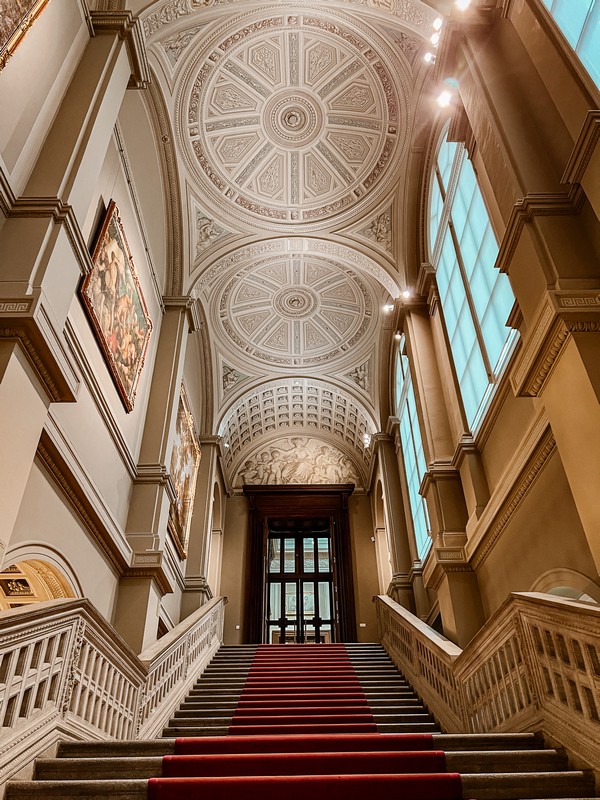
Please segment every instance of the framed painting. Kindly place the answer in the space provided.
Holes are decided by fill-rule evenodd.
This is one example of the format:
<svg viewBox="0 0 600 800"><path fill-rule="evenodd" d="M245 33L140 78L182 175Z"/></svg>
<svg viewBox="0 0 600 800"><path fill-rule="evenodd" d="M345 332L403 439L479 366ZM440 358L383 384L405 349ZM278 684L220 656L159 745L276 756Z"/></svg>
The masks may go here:
<svg viewBox="0 0 600 800"><path fill-rule="evenodd" d="M179 400L174 443L171 457L170 474L174 485L176 498L171 504L170 509L168 527L180 556L185 559L187 553L190 527L193 508L197 476L201 455L201 450L196 438L194 422L184 387L182 383Z"/></svg>
<svg viewBox="0 0 600 800"><path fill-rule="evenodd" d="M137 385L144 362L152 325L142 293L116 203L111 200L92 254L93 267L82 283L81 296L114 381L127 411L131 411L134 406Z"/></svg>
<svg viewBox="0 0 600 800"><path fill-rule="evenodd" d="M36 19L50 0L0 0L0 70L4 67L20 42Z"/></svg>

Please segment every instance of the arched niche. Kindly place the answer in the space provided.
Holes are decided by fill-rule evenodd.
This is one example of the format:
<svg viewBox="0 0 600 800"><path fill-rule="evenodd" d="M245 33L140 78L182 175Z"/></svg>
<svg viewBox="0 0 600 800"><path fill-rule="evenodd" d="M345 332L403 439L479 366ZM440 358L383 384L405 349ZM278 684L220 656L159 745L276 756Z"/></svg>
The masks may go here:
<svg viewBox="0 0 600 800"><path fill-rule="evenodd" d="M544 573L535 581L530 591L544 593L580 601L600 603L600 586L589 577L582 573L566 568L559 568Z"/></svg>
<svg viewBox="0 0 600 800"><path fill-rule="evenodd" d="M72 598L77 596L67 577L55 566L44 560L38 559L29 559L4 565L0 572L0 610L10 610L50 600Z"/></svg>

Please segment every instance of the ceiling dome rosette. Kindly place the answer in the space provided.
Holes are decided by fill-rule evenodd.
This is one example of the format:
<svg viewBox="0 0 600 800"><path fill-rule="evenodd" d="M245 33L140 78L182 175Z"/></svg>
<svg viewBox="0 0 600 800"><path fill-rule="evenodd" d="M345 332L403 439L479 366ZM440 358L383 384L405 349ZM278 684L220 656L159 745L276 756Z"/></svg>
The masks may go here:
<svg viewBox="0 0 600 800"><path fill-rule="evenodd" d="M363 210L389 187L405 145L408 122L407 94L401 65L375 31L344 13L270 10L231 17L212 34L187 68L178 93L178 128L188 167L215 206L241 221L271 229L275 226L294 231L337 223Z"/></svg>

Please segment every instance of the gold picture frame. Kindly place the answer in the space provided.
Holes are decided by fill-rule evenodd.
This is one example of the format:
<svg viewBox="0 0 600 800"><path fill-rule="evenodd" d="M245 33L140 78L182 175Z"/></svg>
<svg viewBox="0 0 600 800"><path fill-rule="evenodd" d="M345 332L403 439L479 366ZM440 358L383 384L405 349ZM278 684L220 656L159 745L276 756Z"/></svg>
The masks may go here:
<svg viewBox="0 0 600 800"><path fill-rule="evenodd" d="M168 528L181 558L185 558L187 554L192 513L193 509L197 476L201 455L201 449L197 440L194 422L184 385L182 384L179 398L175 437L171 456L170 473L174 485L176 498L170 505Z"/></svg>
<svg viewBox="0 0 600 800"><path fill-rule="evenodd" d="M92 254L93 268L83 281L81 288L81 296L111 374L127 412L133 410L138 382L144 362L150 335L153 327L140 286L117 206L111 200Z"/></svg>
<svg viewBox="0 0 600 800"><path fill-rule="evenodd" d="M17 47L50 0L0 0L0 71L4 68Z"/></svg>

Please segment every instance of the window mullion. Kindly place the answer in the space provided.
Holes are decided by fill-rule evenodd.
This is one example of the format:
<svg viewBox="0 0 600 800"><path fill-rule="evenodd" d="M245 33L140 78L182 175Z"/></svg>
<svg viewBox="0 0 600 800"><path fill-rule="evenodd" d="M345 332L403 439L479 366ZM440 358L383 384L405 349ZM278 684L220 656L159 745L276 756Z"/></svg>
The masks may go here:
<svg viewBox="0 0 600 800"><path fill-rule="evenodd" d="M493 370L488 355L483 335L472 296L457 236L455 230L451 215L449 216L448 224L463 285L465 290L465 294L473 322L476 336L480 349L488 377L491 383L494 378Z"/></svg>

